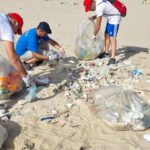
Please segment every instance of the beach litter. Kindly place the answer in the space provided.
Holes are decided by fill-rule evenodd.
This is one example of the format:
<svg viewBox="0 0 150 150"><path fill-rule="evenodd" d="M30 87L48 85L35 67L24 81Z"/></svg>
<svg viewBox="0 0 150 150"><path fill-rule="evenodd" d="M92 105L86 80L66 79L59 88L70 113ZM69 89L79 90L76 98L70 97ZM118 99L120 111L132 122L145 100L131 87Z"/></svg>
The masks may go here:
<svg viewBox="0 0 150 150"><path fill-rule="evenodd" d="M150 127L150 105L147 103L141 98L133 92L128 90L124 90L122 87L118 86L107 86L109 87L104 87L96 91L94 91L94 105L96 109L97 115L113 129L118 130L144 130Z"/></svg>
<svg viewBox="0 0 150 150"><path fill-rule="evenodd" d="M11 114L12 113L8 112L8 108L7 104L3 104L5 105L0 105L0 120L3 121L8 121L10 118Z"/></svg>
<svg viewBox="0 0 150 150"><path fill-rule="evenodd" d="M25 100L29 101L27 102L32 102L36 100L37 86L34 85L32 86L27 89L28 93L26 97L25 96Z"/></svg>
<svg viewBox="0 0 150 150"><path fill-rule="evenodd" d="M140 70L136 68L137 69L135 69L131 71L130 72L131 75L134 76L138 76L142 75L142 71L140 71Z"/></svg>
<svg viewBox="0 0 150 150"><path fill-rule="evenodd" d="M150 143L150 134L144 134L143 137L146 141Z"/></svg>
<svg viewBox="0 0 150 150"><path fill-rule="evenodd" d="M48 115L40 117L40 121L42 121L51 122L54 118L55 120L55 117L51 115Z"/></svg>

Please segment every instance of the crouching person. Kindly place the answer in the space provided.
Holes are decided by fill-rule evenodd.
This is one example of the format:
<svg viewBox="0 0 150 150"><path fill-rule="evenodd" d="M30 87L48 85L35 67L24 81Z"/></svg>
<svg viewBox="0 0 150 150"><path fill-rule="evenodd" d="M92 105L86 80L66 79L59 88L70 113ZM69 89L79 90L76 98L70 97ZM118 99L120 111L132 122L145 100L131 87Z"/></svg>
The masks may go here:
<svg viewBox="0 0 150 150"><path fill-rule="evenodd" d="M19 39L16 45L16 52L17 54L23 62L24 66L28 69L31 69L30 66L31 68L30 64L37 64L43 61L43 60L48 61L52 59L52 57L50 56L45 56L44 54L44 50L47 51L49 50L49 44L53 46L55 48L61 52L57 54L54 59L59 59L65 52L63 47L57 42L48 36L48 34L51 34L52 32L48 23L44 22L40 22L37 28L33 28L28 30L29 31L24 32L22 36Z"/></svg>

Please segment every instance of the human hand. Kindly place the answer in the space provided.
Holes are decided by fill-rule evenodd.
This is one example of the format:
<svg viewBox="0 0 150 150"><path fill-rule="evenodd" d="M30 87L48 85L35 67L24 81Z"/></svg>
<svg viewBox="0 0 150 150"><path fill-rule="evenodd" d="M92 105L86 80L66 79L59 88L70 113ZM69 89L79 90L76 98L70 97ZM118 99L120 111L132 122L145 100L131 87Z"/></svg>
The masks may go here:
<svg viewBox="0 0 150 150"><path fill-rule="evenodd" d="M96 18L96 16L91 16L90 15L89 20L94 21Z"/></svg>
<svg viewBox="0 0 150 150"><path fill-rule="evenodd" d="M93 34L92 36L92 40L95 41L96 39L96 35Z"/></svg>
<svg viewBox="0 0 150 150"><path fill-rule="evenodd" d="M65 51L63 47L60 47L59 49L62 54L65 54Z"/></svg>
<svg viewBox="0 0 150 150"><path fill-rule="evenodd" d="M62 59L62 54L56 53L54 54L53 54L49 56L49 61L55 61L53 60L60 61L58 60Z"/></svg>

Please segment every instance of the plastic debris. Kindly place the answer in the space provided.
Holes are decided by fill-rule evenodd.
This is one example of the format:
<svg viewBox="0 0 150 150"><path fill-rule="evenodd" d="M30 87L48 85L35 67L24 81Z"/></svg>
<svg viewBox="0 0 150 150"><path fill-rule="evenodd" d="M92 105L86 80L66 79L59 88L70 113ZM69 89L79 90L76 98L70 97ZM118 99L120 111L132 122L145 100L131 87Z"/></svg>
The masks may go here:
<svg viewBox="0 0 150 150"><path fill-rule="evenodd" d="M56 117L49 115L44 116L40 117L40 121L52 122L51 121Z"/></svg>
<svg viewBox="0 0 150 150"><path fill-rule="evenodd" d="M45 77L46 78L38 78L35 80L37 84L35 85L39 84L37 85L45 86L43 85L48 85L50 83L50 79Z"/></svg>
<svg viewBox="0 0 150 150"><path fill-rule="evenodd" d="M136 76L134 75L138 76L142 75L142 72L140 70L136 69L135 69L131 71L130 70L130 74L133 76Z"/></svg>
<svg viewBox="0 0 150 150"><path fill-rule="evenodd" d="M68 103L64 106L66 106L68 110L71 110L72 106L73 108L74 103Z"/></svg>
<svg viewBox="0 0 150 150"><path fill-rule="evenodd" d="M55 117L58 115L59 111L55 108L54 107L51 111L52 116Z"/></svg>
<svg viewBox="0 0 150 150"><path fill-rule="evenodd" d="M150 106L141 98L134 93L130 91L124 89L118 86L108 86L110 87L105 87L98 90L94 92L94 103L96 110L98 116L105 121L108 125L114 129L119 130L143 130L150 127Z"/></svg>
<svg viewBox="0 0 150 150"><path fill-rule="evenodd" d="M36 100L36 97L37 87L34 85L32 86L27 89L28 93L28 95L24 98L30 102L32 102Z"/></svg>
<svg viewBox="0 0 150 150"><path fill-rule="evenodd" d="M146 141L150 143L150 134L144 134L143 137Z"/></svg>
<svg viewBox="0 0 150 150"><path fill-rule="evenodd" d="M3 104L5 105L1 105L0 108L0 120L3 121L8 121L10 118L11 114L12 113L8 112L7 108L8 108L7 104Z"/></svg>

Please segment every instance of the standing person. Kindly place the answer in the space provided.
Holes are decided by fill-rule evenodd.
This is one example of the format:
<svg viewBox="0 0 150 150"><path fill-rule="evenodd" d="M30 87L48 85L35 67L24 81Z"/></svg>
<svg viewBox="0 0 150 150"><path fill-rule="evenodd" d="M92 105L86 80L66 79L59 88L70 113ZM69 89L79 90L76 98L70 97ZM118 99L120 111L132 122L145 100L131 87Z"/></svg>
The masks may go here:
<svg viewBox="0 0 150 150"><path fill-rule="evenodd" d="M33 81L30 75L29 76L22 64L19 58L16 53L14 46L14 34L18 34L21 35L22 33L23 20L21 16L17 13L10 13L8 14L0 14L0 45L1 51L3 51L0 55L2 55L3 56L6 52L6 57L7 55L8 59L14 68L21 74L22 78L26 85L26 86L30 86L30 85L32 82Z"/></svg>
<svg viewBox="0 0 150 150"><path fill-rule="evenodd" d="M93 39L96 39L97 34L99 31L101 27L102 17L105 16L107 20L107 21L104 38L105 40L105 42L104 51L99 54L99 58L103 58L107 56L109 56L109 48L111 45L111 52L112 50L111 57L107 65L114 64L116 63L115 57L116 53L117 43L117 39L116 39L119 27L119 25L121 21L121 15L120 13L109 1L105 0L84 0L85 11L88 12L88 11L92 11L96 10L96 16L93 16L88 19L90 19L92 20L96 19L95 28L94 27Z"/></svg>
<svg viewBox="0 0 150 150"><path fill-rule="evenodd" d="M44 50L49 50L49 44L56 48L56 49L60 51L60 55L57 52L54 59L59 59L61 56L61 54L64 54L65 52L63 47L54 40L47 35L52 33L52 32L48 23L46 22L40 22L37 28L33 28L28 30L29 31L24 32L19 39L16 46L16 52L17 54L28 68L30 67L29 64L33 64L42 60L44 60L48 61L52 59L51 56L44 56L43 51Z"/></svg>

